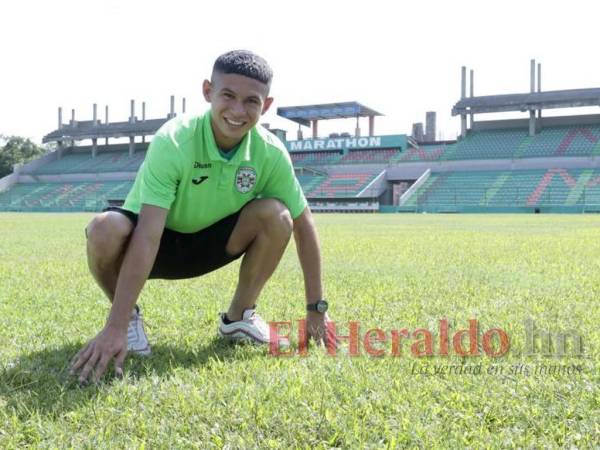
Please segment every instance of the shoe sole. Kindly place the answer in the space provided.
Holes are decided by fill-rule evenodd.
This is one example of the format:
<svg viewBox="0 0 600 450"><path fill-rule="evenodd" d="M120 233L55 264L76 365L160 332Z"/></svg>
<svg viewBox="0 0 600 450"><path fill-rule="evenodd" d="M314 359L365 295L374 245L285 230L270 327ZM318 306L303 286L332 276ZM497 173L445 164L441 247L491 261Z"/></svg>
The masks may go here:
<svg viewBox="0 0 600 450"><path fill-rule="evenodd" d="M130 354L134 354L140 356L149 356L151 353L151 348L152 347L148 346L146 348L138 350L130 349L128 349L128 353Z"/></svg>
<svg viewBox="0 0 600 450"><path fill-rule="evenodd" d="M222 338L232 341L243 342L249 342L257 344L269 344L269 341L265 341L246 330L240 328L236 328L230 331L223 331L220 327L218 330L218 335Z"/></svg>
<svg viewBox="0 0 600 450"><path fill-rule="evenodd" d="M241 329L236 329L229 332L224 332L219 328L217 333L219 337L229 342L236 343L249 343L259 345L269 345L272 343L269 341L259 340L253 335L249 332L245 330ZM280 340L279 345L281 347L289 347L290 344L288 340L282 337ZM241 335L237 333L243 333Z"/></svg>

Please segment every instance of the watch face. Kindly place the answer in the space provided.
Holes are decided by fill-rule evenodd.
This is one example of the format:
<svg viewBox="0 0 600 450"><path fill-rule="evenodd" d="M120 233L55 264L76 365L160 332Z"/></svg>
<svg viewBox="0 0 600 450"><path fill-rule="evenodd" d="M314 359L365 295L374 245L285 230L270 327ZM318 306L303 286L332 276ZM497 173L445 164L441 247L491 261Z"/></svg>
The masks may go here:
<svg viewBox="0 0 600 450"><path fill-rule="evenodd" d="M327 311L328 307L328 306L327 302L323 301L321 301L316 304L317 310L318 312L323 313Z"/></svg>

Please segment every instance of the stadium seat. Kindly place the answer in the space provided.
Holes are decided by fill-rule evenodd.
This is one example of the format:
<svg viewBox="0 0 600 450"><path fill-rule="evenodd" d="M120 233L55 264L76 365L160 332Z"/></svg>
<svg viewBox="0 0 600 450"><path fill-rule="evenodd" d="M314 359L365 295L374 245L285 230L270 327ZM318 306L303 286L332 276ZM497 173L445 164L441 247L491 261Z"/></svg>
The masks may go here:
<svg viewBox="0 0 600 450"><path fill-rule="evenodd" d="M35 170L32 174L39 175L70 174L79 173L97 173L120 172L137 172L145 157L145 150L138 150L130 158L128 150L99 151L96 157L92 159L91 151L80 151L67 153L59 160L53 161Z"/></svg>
<svg viewBox="0 0 600 450"><path fill-rule="evenodd" d="M6 211L46 211L51 212L74 211L99 211L108 205L108 200L115 199L124 199L132 186L133 181L111 181L109 182L50 183L19 183L10 190L0 193L0 209Z"/></svg>
<svg viewBox="0 0 600 450"><path fill-rule="evenodd" d="M334 151L318 151L316 152L294 152L290 153L292 161L295 166L324 165L328 165L337 163L342 156L340 152Z"/></svg>
<svg viewBox="0 0 600 450"><path fill-rule="evenodd" d="M472 131L463 139L457 142L453 151L444 153L440 160L496 159L510 159L540 157L567 156L589 156L600 154L600 126L566 126L544 127L534 136L528 136L528 130L522 128L480 131Z"/></svg>
<svg viewBox="0 0 600 450"><path fill-rule="evenodd" d="M556 169L501 171L484 171L433 173L429 178L411 197L405 205L410 206L418 206L424 209L437 206L451 207L472 206L500 206L504 207L525 206L564 206L600 204L600 169L570 169L554 168Z"/></svg>
<svg viewBox="0 0 600 450"><path fill-rule="evenodd" d="M379 170L367 170L348 173L338 173L332 174L315 187L310 190L305 191L306 196L312 198L356 197L362 191L382 172Z"/></svg>
<svg viewBox="0 0 600 450"><path fill-rule="evenodd" d="M391 162L413 162L436 161L440 159L447 151L453 149L453 145L439 144L441 145L420 145L418 148L412 147L394 157Z"/></svg>
<svg viewBox="0 0 600 450"><path fill-rule="evenodd" d="M380 163L386 164L390 162L394 157L398 156L399 152L397 149L378 149L374 150L351 150L339 160L339 164L365 164Z"/></svg>

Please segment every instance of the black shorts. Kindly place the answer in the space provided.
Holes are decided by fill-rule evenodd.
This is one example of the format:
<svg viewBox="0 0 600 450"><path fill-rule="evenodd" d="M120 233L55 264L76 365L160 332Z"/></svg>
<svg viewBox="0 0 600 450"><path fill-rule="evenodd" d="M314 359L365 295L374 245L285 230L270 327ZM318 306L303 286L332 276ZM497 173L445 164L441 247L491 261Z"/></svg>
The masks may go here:
<svg viewBox="0 0 600 450"><path fill-rule="evenodd" d="M244 252L237 255L230 255L226 252L225 248L242 210L224 218L207 228L194 233L181 233L165 228L162 235L160 245L149 279L183 279L196 277L213 271L239 258ZM102 211L113 211L125 215L136 227L139 215L119 207L108 207Z"/></svg>

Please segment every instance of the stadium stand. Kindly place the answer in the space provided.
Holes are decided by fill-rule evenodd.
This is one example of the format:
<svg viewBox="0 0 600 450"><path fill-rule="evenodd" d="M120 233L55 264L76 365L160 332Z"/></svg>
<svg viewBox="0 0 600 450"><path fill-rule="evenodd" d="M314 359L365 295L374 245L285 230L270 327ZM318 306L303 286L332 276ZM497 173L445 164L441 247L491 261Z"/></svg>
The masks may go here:
<svg viewBox="0 0 600 450"><path fill-rule="evenodd" d="M278 108L278 115L301 125L312 127L312 138L286 142L297 177L312 207L322 211L410 211L485 212L490 211L543 212L600 212L600 137L600 115L549 117L533 114L527 119L481 121L471 120L471 129L467 129L467 116L488 112L531 111L562 107L597 106L600 88L566 91L553 91L461 98L453 107L452 114L461 116L461 137L456 141L433 141L428 138L398 134L382 136L374 135L374 119L381 113L355 102ZM74 141L108 139L129 139L129 145L91 146L67 148L21 167L0 182L0 210L23 211L96 211L124 199L145 156L148 144L134 142L142 136L151 136L167 119L136 120L132 111L129 122L102 124L92 121L79 121L64 125L44 137L44 142L56 142L59 147ZM369 135L331 133L328 138L318 137L318 120L369 117ZM173 107L168 117L174 117Z"/></svg>
<svg viewBox="0 0 600 450"><path fill-rule="evenodd" d="M441 159L445 153L453 150L454 144L449 145L443 144L439 144L437 145L421 145L418 147L411 147L406 151L398 155L394 158L392 158L392 162L415 162L436 161Z"/></svg>
<svg viewBox="0 0 600 450"><path fill-rule="evenodd" d="M531 140L529 144L519 156L524 157L551 156L588 156L600 153L600 126L591 127L574 126L568 127L551 127L543 130Z"/></svg>
<svg viewBox="0 0 600 450"><path fill-rule="evenodd" d="M590 204L600 204L600 169L570 169L555 168L546 170L538 170L447 172L433 173L427 181L407 202L405 206L417 206L424 211L431 207L446 207L469 206L488 207L500 206L504 207L567 206Z"/></svg>
<svg viewBox="0 0 600 450"><path fill-rule="evenodd" d="M298 169L298 179L308 199L355 199L382 171L394 166L402 167L414 163L458 164L457 169L438 172L434 169L430 177L403 205L421 210L438 210L443 207L460 209L461 206L487 208L501 206L537 207L546 205L571 206L587 204L600 206L600 171L594 168L563 168L556 164L556 158L600 156L600 125L547 126L534 136L529 136L526 129L509 128L494 130L470 131L465 138L455 143L420 144L401 152L396 149L382 149L339 151L309 151L291 152L292 161ZM0 195L0 209L14 211L99 211L107 205L108 200L123 200L132 184L133 176L143 161L147 144L137 144L142 147L130 157L127 145L114 145L108 148L99 147L96 158L91 158L91 146L66 151L61 159L55 160L23 173L31 176ZM523 160L529 158L553 158L555 167L533 170L460 170L461 164L466 167L478 160ZM118 172L130 181L107 181L101 178L66 182L60 179L61 175L99 175ZM381 195L374 190L373 196ZM36 177L42 177L35 184Z"/></svg>
<svg viewBox="0 0 600 450"><path fill-rule="evenodd" d="M297 175L297 179L298 179L304 192L312 192L317 186L321 184L327 179L327 175L308 175L304 174L302 175Z"/></svg>
<svg viewBox="0 0 600 450"><path fill-rule="evenodd" d="M295 165L361 164L376 163L388 164L394 163L466 160L507 159L518 159L538 157L567 156L589 156L600 155L600 126L576 126L545 127L535 137L529 137L526 129L506 129L469 132L464 139L455 144L427 144L408 148L404 153L391 150L353 150L344 155L334 152L312 152L292 153L292 159Z"/></svg>
<svg viewBox="0 0 600 450"><path fill-rule="evenodd" d="M124 199L132 185L132 181L113 181L111 182L87 182L65 183L19 183L10 190L0 193L0 209L6 211L98 211L107 205L108 200L115 199Z"/></svg>
<svg viewBox="0 0 600 450"><path fill-rule="evenodd" d="M465 139L456 144L453 152L446 153L442 159L447 160L486 159L492 159L513 158L520 146L527 137L527 131L522 129L519 130L510 129L506 130L482 131L481 132L469 133Z"/></svg>
<svg viewBox="0 0 600 450"><path fill-rule="evenodd" d="M468 133L466 137L454 146L453 151L446 152L438 159L445 160L498 159L507 158L511 159L559 156L590 156L600 154L600 126L575 126L547 127L531 138L525 129L510 129L487 131L477 131ZM411 149L406 153L416 153L417 149Z"/></svg>
<svg viewBox="0 0 600 450"><path fill-rule="evenodd" d="M370 163L388 164L391 160L400 156L398 149L378 149L374 150L351 150L338 161L341 164L372 164Z"/></svg>
<svg viewBox="0 0 600 450"><path fill-rule="evenodd" d="M62 174L87 173L126 172L137 172L145 157L145 151L137 151L130 157L128 151L111 151L100 153L93 159L90 153L77 152L65 154L60 160L54 161L35 170L33 173L39 175Z"/></svg>
<svg viewBox="0 0 600 450"><path fill-rule="evenodd" d="M330 174L327 178L310 190L304 190L307 197L321 198L344 197L355 197L368 187L375 178L380 175L381 170L370 170L358 171L349 173L343 172Z"/></svg>
<svg viewBox="0 0 600 450"><path fill-rule="evenodd" d="M540 131L535 137L529 137L525 129L509 129L469 132L465 139L455 144L427 144L416 147L410 147L404 152L393 156L388 160L380 161L392 163L464 160L501 159L513 159L539 157L566 156L589 156L600 155L600 127L596 126L583 127L579 126L563 126L561 127L549 127ZM340 160L340 163L349 162L353 159L352 152Z"/></svg>
<svg viewBox="0 0 600 450"><path fill-rule="evenodd" d="M325 151L318 151L316 152L309 152L291 153L292 162L293 162L295 166L316 165L328 165L337 163L342 157L342 154L339 152Z"/></svg>
<svg viewBox="0 0 600 450"><path fill-rule="evenodd" d="M119 202L124 200L132 185L136 173L144 159L148 143L138 143L136 152L130 157L128 145L117 144L109 147L99 146L97 156L92 158L91 145L65 149L62 157L30 170L26 168L21 172L27 179L16 184L10 189L0 193L0 210L9 211L100 211L111 201ZM128 178L122 181L98 180L92 178L98 175L115 174L120 174L120 178ZM84 181L63 181L63 177L73 178L73 175L78 175L77 179L87 179Z"/></svg>

